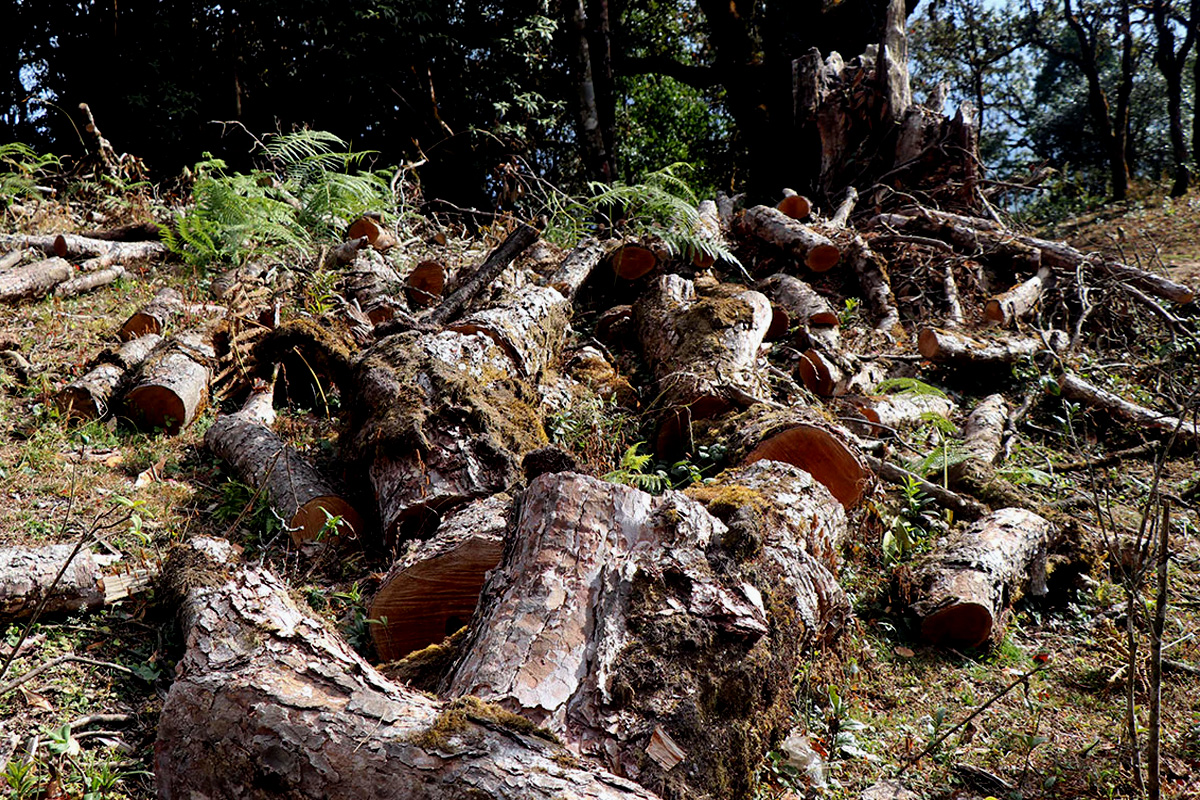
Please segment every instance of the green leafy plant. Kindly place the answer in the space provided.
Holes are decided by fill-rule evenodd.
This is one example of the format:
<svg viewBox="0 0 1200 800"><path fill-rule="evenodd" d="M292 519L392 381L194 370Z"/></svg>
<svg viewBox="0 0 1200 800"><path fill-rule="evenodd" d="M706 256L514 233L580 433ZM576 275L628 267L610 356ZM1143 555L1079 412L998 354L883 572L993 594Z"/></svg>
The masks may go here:
<svg viewBox="0 0 1200 800"><path fill-rule="evenodd" d="M627 448L621 459L617 469L610 472L603 476L603 480L628 485L657 495L670 487L670 482L666 475L658 471L648 473L643 470L651 463L653 456L646 454L641 454L637 451L644 442L637 442Z"/></svg>
<svg viewBox="0 0 1200 800"><path fill-rule="evenodd" d="M945 398L946 394L941 389L911 377L902 377L883 380L876 385L875 390L877 394L888 394L930 396Z"/></svg>
<svg viewBox="0 0 1200 800"><path fill-rule="evenodd" d="M885 557L889 562L898 563L908 559L929 541L933 532L941 528L944 524L937 514L932 500L924 494L919 483L909 476L901 486L901 497L899 509L891 516L889 524L883 535L882 546Z"/></svg>
<svg viewBox="0 0 1200 800"><path fill-rule="evenodd" d="M368 210L390 207L393 201L388 179L381 173L362 170L371 152L349 152L347 143L329 132L305 130L267 138L260 146L267 168L245 173L227 173L225 161L208 157L194 168L193 206L177 217L175 228L164 233L164 242L194 267L207 268L216 264L240 263L254 256L301 248L317 240L335 237L347 219L351 219Z"/></svg>
<svg viewBox="0 0 1200 800"><path fill-rule="evenodd" d="M39 197L38 180L46 176L49 170L60 166L60 158L52 154L41 155L25 144L17 142L0 144L0 204L6 205L21 197Z"/></svg>
<svg viewBox="0 0 1200 800"><path fill-rule="evenodd" d="M365 656L369 655L373 649L373 641L370 631L372 625L386 624L387 619L371 619L367 610L365 596L359 582L354 582L347 590L332 593L331 602L334 609L342 612L339 624L346 639L356 651Z"/></svg>

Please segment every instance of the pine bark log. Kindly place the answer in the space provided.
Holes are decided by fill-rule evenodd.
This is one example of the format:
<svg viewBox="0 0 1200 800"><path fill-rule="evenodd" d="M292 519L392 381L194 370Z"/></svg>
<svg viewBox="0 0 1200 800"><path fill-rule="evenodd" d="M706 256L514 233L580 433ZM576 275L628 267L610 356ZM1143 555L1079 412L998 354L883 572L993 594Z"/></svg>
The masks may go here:
<svg viewBox="0 0 1200 800"><path fill-rule="evenodd" d="M113 398L120 395L125 384L150 354L162 341L162 337L155 334L148 334L124 343L118 350L106 350L99 355L85 374L62 389L56 397L56 405L65 418L84 421L105 417L109 412Z"/></svg>
<svg viewBox="0 0 1200 800"><path fill-rule="evenodd" d="M659 497L570 472L538 476L523 495L519 520L499 567L489 578L460 660L445 687L452 696L476 695L522 714L555 733L579 754L646 786L666 786L671 797L749 798L756 768L767 749L790 726L791 676L803 647L820 635L822 622L845 612L844 598L792 526L745 518L734 531L696 502L674 491ZM844 531L844 520L833 498L808 476L794 469L773 508L779 523L788 501L817 515L828 525ZM727 509L753 515L758 489L729 486ZM838 609L812 607L824 601Z"/></svg>
<svg viewBox="0 0 1200 800"><path fill-rule="evenodd" d="M47 295L58 285L70 279L74 274L74 269L65 259L53 257L15 267L0 274L0 302L10 304L39 299Z"/></svg>
<svg viewBox="0 0 1200 800"><path fill-rule="evenodd" d="M1123 421L1168 437L1175 434L1182 441L1194 444L1200 441L1200 428L1197 424L1132 403L1092 384L1071 373L1064 373L1059 382L1061 393L1064 398L1078 401L1102 410Z"/></svg>
<svg viewBox="0 0 1200 800"><path fill-rule="evenodd" d="M918 598L910 607L920 623L922 638L933 643L972 647L999 640L1004 631L1006 610L1025 589L1035 595L1045 594L1046 553L1056 533L1052 524L1036 514L1022 509L1007 508L992 513L937 545L931 554L914 565L912 579Z"/></svg>
<svg viewBox="0 0 1200 800"><path fill-rule="evenodd" d="M123 342L151 334L163 334L170 323L182 314L191 314L202 317L221 314L227 311L225 306L210 304L192 304L186 303L182 294L176 289L165 287L158 290L149 302L131 315L122 325L117 335Z"/></svg>
<svg viewBox="0 0 1200 800"><path fill-rule="evenodd" d="M143 362L138 376L125 398L125 403L131 414L145 430L161 430L169 435L174 435L190 425L207 404L212 365L215 359L210 333L201 329L193 329L176 335L161 346Z"/></svg>
<svg viewBox="0 0 1200 800"><path fill-rule="evenodd" d="M470 314L450 326L451 330L467 334L483 333L502 347L512 360L522 377L535 379L557 360L564 342L571 312L571 305L557 289L546 287L527 287L517 294L511 294L488 308Z"/></svg>
<svg viewBox="0 0 1200 800"><path fill-rule="evenodd" d="M164 799L205 797L254 798L402 797L417 800L455 800L469 797L502 800L653 800L654 795L629 781L579 766L566 750L545 740L526 721L470 698L446 703L386 680L322 622L296 607L281 579L262 569L246 568L222 583L190 589L183 604L187 647L160 715L154 763L159 795Z"/></svg>
<svg viewBox="0 0 1200 800"><path fill-rule="evenodd" d="M204 443L209 450L230 465L241 480L256 491L261 491L285 523L293 541L298 545L316 541L324 530L327 542L339 537L352 538L363 531L363 521L357 511L303 455L285 444L271 429L275 416L273 406L273 387L252 393L239 412L219 415L205 434Z"/></svg>
<svg viewBox="0 0 1200 800"><path fill-rule="evenodd" d="M994 394L983 399L970 414L963 426L962 459L948 468L948 476L951 484L957 489L980 499L992 506L1029 507L1029 498L1010 482L997 474L994 466L1001 455L1003 434L1009 418L1010 409L1004 395Z"/></svg>
<svg viewBox="0 0 1200 800"><path fill-rule="evenodd" d="M56 585L54 579L74 549L73 543L33 547L0 547L0 620L9 621L30 617L44 598L43 614L57 614L94 609L113 603L147 587L152 576L148 570L127 571L116 568L117 557L96 555L85 549L75 555Z"/></svg>
<svg viewBox="0 0 1200 800"><path fill-rule="evenodd" d="M788 216L777 209L766 206L755 206L745 212L741 219L742 234L759 239L783 251L814 272L825 272L837 265L841 258L841 249L827 237Z"/></svg>
<svg viewBox="0 0 1200 800"><path fill-rule="evenodd" d="M784 326L800 325L810 342L818 343L825 350L836 351L840 348L839 318L829 301L806 283L791 275L777 273L757 283L756 288L770 298L774 308L785 316Z"/></svg>
<svg viewBox="0 0 1200 800"><path fill-rule="evenodd" d="M502 493L475 502L453 513L442 522L432 538L415 544L391 569L381 583L370 605L370 618L380 622L370 627L376 651L382 661L393 661L440 641L468 623L476 608L486 575L500 561L513 507L512 497Z"/></svg>

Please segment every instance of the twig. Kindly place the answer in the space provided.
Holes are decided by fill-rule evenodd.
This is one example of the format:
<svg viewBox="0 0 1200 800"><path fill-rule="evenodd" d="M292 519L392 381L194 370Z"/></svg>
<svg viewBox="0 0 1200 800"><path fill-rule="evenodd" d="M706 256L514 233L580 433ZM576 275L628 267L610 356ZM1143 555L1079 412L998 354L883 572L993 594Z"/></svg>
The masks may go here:
<svg viewBox="0 0 1200 800"><path fill-rule="evenodd" d="M1148 726L1148 776L1150 800L1159 800L1161 793L1161 759L1160 755L1161 725L1162 648L1168 598L1168 581L1170 501L1163 499L1162 504L1162 516L1159 533L1159 548L1157 556L1157 589L1155 611L1151 634L1150 685L1150 704Z"/></svg>
<svg viewBox="0 0 1200 800"><path fill-rule="evenodd" d="M123 665L112 662L98 660L72 654L67 654L48 661L30 670L19 677L0 687L0 698L41 674L64 663L73 662L110 668L122 673L132 675L136 674L133 670Z"/></svg>
<svg viewBox="0 0 1200 800"><path fill-rule="evenodd" d="M893 464L865 453L864 458L873 471L881 477L893 483L902 483L908 480L915 481L922 491L939 502L943 506L951 509L958 515L966 519L976 519L989 513L987 507L975 500L944 488L925 480L919 476Z"/></svg>

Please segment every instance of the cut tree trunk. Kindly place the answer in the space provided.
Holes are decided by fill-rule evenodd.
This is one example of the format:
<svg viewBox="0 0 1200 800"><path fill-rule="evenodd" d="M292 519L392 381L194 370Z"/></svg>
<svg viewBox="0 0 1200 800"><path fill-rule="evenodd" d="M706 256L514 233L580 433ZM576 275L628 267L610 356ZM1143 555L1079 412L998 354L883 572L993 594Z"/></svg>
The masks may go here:
<svg viewBox="0 0 1200 800"><path fill-rule="evenodd" d="M1094 408L1098 408L1123 421L1168 437L1174 434L1182 441L1194 444L1200 441L1200 425L1135 404L1091 384L1071 373L1064 373L1059 382L1061 393L1064 398L1085 403Z"/></svg>
<svg viewBox="0 0 1200 800"><path fill-rule="evenodd" d="M548 285L558 290L569 302L573 302L578 291L608 255L616 246L614 240L601 241L593 238L583 239L564 259L548 278Z"/></svg>
<svg viewBox="0 0 1200 800"><path fill-rule="evenodd" d="M408 310L405 303L396 299L404 284L398 274L380 256L367 253L355 261L352 268L347 270L341 284L341 291L348 301L355 302L375 326L392 319L400 312Z"/></svg>
<svg viewBox="0 0 1200 800"><path fill-rule="evenodd" d="M475 502L455 512L443 521L432 538L416 544L390 569L371 602L370 618L380 622L371 626L371 633L381 661L393 661L443 640L467 624L475 610L487 572L499 564L513 508L512 497L502 493Z"/></svg>
<svg viewBox="0 0 1200 800"><path fill-rule="evenodd" d="M815 272L824 272L837 265L841 258L841 250L831 240L774 208L766 206L755 206L745 212L741 219L741 224L744 234L762 240L783 251Z"/></svg>
<svg viewBox="0 0 1200 800"><path fill-rule="evenodd" d="M713 279L690 281L677 275L660 276L635 308L642 351L659 385L659 402L670 412L684 408L692 420L706 419L769 397L769 389L764 372L758 368L758 351L772 320L770 304L764 295L737 284L719 284Z"/></svg>
<svg viewBox="0 0 1200 800"><path fill-rule="evenodd" d="M809 473L828 489L846 509L854 508L869 487L872 476L850 434L814 410L799 406L786 409L775 409L758 404L743 413L724 418L714 432L716 438L727 443L732 463L748 464L765 459L791 464Z"/></svg>
<svg viewBox="0 0 1200 800"><path fill-rule="evenodd" d="M143 362L139 375L125 398L125 405L143 429L160 430L173 436L190 425L207 403L212 364L216 360L210 333L200 328L179 333L160 347Z"/></svg>
<svg viewBox="0 0 1200 800"><path fill-rule="evenodd" d="M973 647L1000 640L1005 626L1005 614L1014 599L1026 590L1035 595L1045 594L1046 553L1056 533L1052 524L1036 514L1022 509L1007 508L992 513L976 522L964 531L938 543L934 551L912 567L912 580L917 599L910 608L920 622L921 636L932 643Z"/></svg>
<svg viewBox="0 0 1200 800"><path fill-rule="evenodd" d="M182 314L192 314L200 317L217 315L227 312L226 306L210 304L190 304L185 302L181 293L173 288L165 287L158 290L151 300L127 319L118 332L118 338L124 341L138 338L148 334L162 334L171 321Z"/></svg>
<svg viewBox="0 0 1200 800"><path fill-rule="evenodd" d="M15 267L25 259L26 255L33 251L28 251L24 248L18 248L4 254L0 259L0 273L7 271Z"/></svg>
<svg viewBox="0 0 1200 800"><path fill-rule="evenodd" d="M637 241L625 242L610 251L608 260L616 276L624 280L631 281L636 280L648 274L661 264L671 261L670 251L662 241L653 237L644 237Z"/></svg>
<svg viewBox="0 0 1200 800"><path fill-rule="evenodd" d="M47 295L58 285L70 279L74 274L74 269L65 259L54 257L15 267L0 274L0 302L14 304L22 301L37 300Z"/></svg>
<svg viewBox="0 0 1200 800"><path fill-rule="evenodd" d="M1005 398L999 394L993 394L981 401L967 418L963 428L962 459L948 468L948 477L953 486L978 498L992 506L1028 507L1030 499L1007 480L997 475L994 466L1003 449L1002 441L1010 410Z"/></svg>
<svg viewBox="0 0 1200 800"><path fill-rule="evenodd" d="M835 351L840 347L839 317L829 301L800 279L779 272L759 282L755 287L771 299L776 309L782 311L786 318L785 326L802 325L809 339L827 350Z"/></svg>
<svg viewBox="0 0 1200 800"><path fill-rule="evenodd" d="M855 235L847 251L847 258L858 279L859 284L874 319L874 330L896 338L904 332L900 326L900 316L895 301L889 277L882 258L873 252L862 237Z"/></svg>
<svg viewBox="0 0 1200 800"><path fill-rule="evenodd" d="M378 216L364 215L354 222L347 231L346 240L352 240L366 237L370 245L377 251L382 253L396 246L398 242L394 234L380 223Z"/></svg>
<svg viewBox="0 0 1200 800"><path fill-rule="evenodd" d="M67 298L92 291L111 284L125 276L126 272L124 266L117 265L83 274L78 277L70 279L56 285L53 289L53 296L61 298Z"/></svg>
<svg viewBox="0 0 1200 800"><path fill-rule="evenodd" d="M405 279L405 296L411 308L425 308L435 305L441 301L446 282L445 266L439 261L430 259L419 262Z"/></svg>
<svg viewBox="0 0 1200 800"><path fill-rule="evenodd" d="M256 491L262 491L285 524L294 542L298 545L319 540L331 541L340 537L353 538L363 531L363 520L354 508L304 456L285 444L271 429L275 416L273 405L273 386L253 393L239 412L219 415L205 434L204 443L209 450L230 465L241 481Z"/></svg>
<svg viewBox="0 0 1200 800"><path fill-rule="evenodd" d="M183 606L187 647L160 715L154 767L160 798L228 797L277 798L388 797L439 800L472 797L511 800L653 800L654 795L629 781L579 766L565 749L549 741L524 719L469 697L446 703L386 680L319 620L296 607L284 582L263 569L247 568L217 586L212 578L187 592Z"/></svg>
<svg viewBox="0 0 1200 800"><path fill-rule="evenodd" d="M1015 322L1024 318L1036 308L1051 272L1048 267L1042 267L1035 276L990 300L985 308L985 315L987 319L1004 327L1009 327Z"/></svg>
<svg viewBox="0 0 1200 800"><path fill-rule="evenodd" d="M170 250L161 242L132 242L99 240L70 234L61 234L53 238L52 248L55 254L66 259L91 261L95 268L107 266L113 263L134 264L166 257Z"/></svg>
<svg viewBox="0 0 1200 800"><path fill-rule="evenodd" d="M369 236L361 236L341 243L329 249L322 265L327 269L348 266L355 262L361 250L370 244Z"/></svg>
<svg viewBox="0 0 1200 800"><path fill-rule="evenodd" d="M56 397L56 404L61 414L68 419L85 421L105 417L110 410L112 398L120 395L124 385L150 354L162 341L162 337L155 334L148 334L123 344L117 351L106 350L97 357L85 374L62 389Z"/></svg>
<svg viewBox="0 0 1200 800"><path fill-rule="evenodd" d="M783 191L783 199L776 205L776 209L792 219L801 220L808 218L812 211L812 203L809 199L786 187Z"/></svg>
<svg viewBox="0 0 1200 800"><path fill-rule="evenodd" d="M520 456L547 443L537 407L536 391L515 375L516 368L504 350L485 334L450 331L430 335L412 331L389 336L362 354L356 366L349 389L358 400L350 410L349 433L343 440L343 455L348 461L363 463L375 491L385 543L393 544L436 520L436 515L468 501L504 490L518 477Z"/></svg>
<svg viewBox="0 0 1200 800"><path fill-rule="evenodd" d="M940 363L984 365L989 364L1012 364L1047 349L1047 343L1031 337L1012 336L1000 338L979 339L962 333L924 327L918 335L918 348L924 358ZM1056 350L1062 350L1067 345L1065 334L1052 330L1048 339L1050 347Z"/></svg>
<svg viewBox="0 0 1200 800"><path fill-rule="evenodd" d="M146 588L152 576L149 570L124 571L115 566L119 557L95 555L85 549L76 554L56 585L54 580L76 547L72 543L34 547L0 547L0 619L6 622L29 617L45 599L43 613L56 614L97 608L114 603Z"/></svg>
<svg viewBox="0 0 1200 800"><path fill-rule="evenodd" d="M867 435L879 435L883 433L891 433L917 425L932 415L948 420L958 408L950 398L936 395L903 393L894 395L845 398L869 423L865 427Z"/></svg>
<svg viewBox="0 0 1200 800"><path fill-rule="evenodd" d="M733 531L693 500L673 491L659 497L570 472L538 476L523 495L519 520L499 568L490 575L460 659L446 686L451 696L475 695L516 711L553 732L583 756L646 786L672 785L672 796L703 798L749 798L756 769L768 747L790 727L791 679L804 643L815 637L795 608L819 595L798 590L788 574L807 553L790 526L753 518L755 488L729 486L726 492L747 515ZM841 519L831 496L801 473L791 472L789 488L801 494L772 502L775 515L790 500L836 527ZM826 619L828 609L808 608L813 619ZM814 570L826 572L811 556L806 562Z"/></svg>
<svg viewBox="0 0 1200 800"><path fill-rule="evenodd" d="M503 348L513 361L522 377L535 378L558 359L565 338L571 311L570 303L555 288L531 286L514 295L509 295L491 307L472 313L450 326L451 330L467 334L483 333Z"/></svg>

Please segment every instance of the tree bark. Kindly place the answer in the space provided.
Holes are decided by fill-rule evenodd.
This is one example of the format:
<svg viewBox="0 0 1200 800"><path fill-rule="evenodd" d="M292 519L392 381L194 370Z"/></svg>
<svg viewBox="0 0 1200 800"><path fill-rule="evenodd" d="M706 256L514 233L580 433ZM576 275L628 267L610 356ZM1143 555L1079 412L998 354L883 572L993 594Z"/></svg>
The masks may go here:
<svg viewBox="0 0 1200 800"><path fill-rule="evenodd" d="M749 796L758 763L772 741L790 726L791 679L803 642L815 639L832 609L801 605L844 600L834 583L822 578L818 585L833 592L828 598L815 591L810 571L824 571L787 524L770 525L760 519L729 528L694 501L672 491L658 499L636 490L568 472L538 476L524 493L519 520L500 567L489 577L461 659L446 686L451 696L478 694L547 727L582 755L646 786L668 786L673 797L734 798ZM842 519L832 498L806 475L792 469L789 500L837 528ZM726 510L752 516L758 489L726 486ZM788 500L775 500L773 520L781 521ZM804 624L805 613L817 622L813 629Z"/></svg>
<svg viewBox="0 0 1200 800"><path fill-rule="evenodd" d="M476 608L487 573L500 562L514 502L509 495L501 493L475 502L453 513L443 521L432 538L414 545L388 572L371 602L370 618L380 622L370 627L375 647L381 661L395 661L412 652L440 642L468 623Z"/></svg>
<svg viewBox="0 0 1200 800"><path fill-rule="evenodd" d="M1028 337L1012 336L985 340L972 337L965 334L932 328L923 328L918 335L918 348L923 357L935 362L963 365L1011 364L1032 356L1047 348L1041 340ZM1065 347L1064 335L1050 337L1050 345L1056 349Z"/></svg>
<svg viewBox="0 0 1200 800"><path fill-rule="evenodd" d="M449 329L467 334L483 333L501 346L513 361L522 377L535 379L548 367L557 361L565 338L572 306L555 288L530 286L523 289L519 294L509 295L493 306L470 314L453 324Z"/></svg>
<svg viewBox="0 0 1200 800"><path fill-rule="evenodd" d="M847 254L849 263L854 271L868 306L875 320L873 327L875 331L894 337L903 332L900 326L900 316L895 301L885 263L881 257L874 253L862 237L857 235L853 238Z"/></svg>
<svg viewBox="0 0 1200 800"><path fill-rule="evenodd" d="M210 580L188 592L183 606L187 647L164 705L155 746L155 775L162 798L233 797L261 800L272 798L401 797L417 800L464 800L468 797L541 800L653 800L654 795L629 781L579 766L566 750L544 739L524 720L471 698L444 703L385 679L318 620L295 606L283 581L261 568L243 568L223 582Z"/></svg>
<svg viewBox="0 0 1200 800"><path fill-rule="evenodd" d="M1098 387L1092 385L1072 373L1064 373L1059 382L1061 393L1064 398L1078 401L1103 410L1124 421L1169 437L1176 432L1180 440L1194 444L1200 440L1200 427L1193 423L1134 404Z"/></svg>
<svg viewBox="0 0 1200 800"><path fill-rule="evenodd" d="M590 238L581 241L563 260L558 267L548 278L548 285L558 290L569 302L573 302L579 290L614 247L613 240L602 241Z"/></svg>
<svg viewBox="0 0 1200 800"><path fill-rule="evenodd" d="M787 325L798 324L803 327L810 340L818 342L825 349L836 351L841 343L838 329L839 317L828 300L799 279L779 272L759 282L755 286L772 300L776 308L781 310L787 318Z"/></svg>
<svg viewBox="0 0 1200 800"><path fill-rule="evenodd" d="M1037 305L1051 273L1048 267L1042 267L1035 276L990 300L985 308L985 318L1004 327L1008 327L1027 316Z"/></svg>
<svg viewBox="0 0 1200 800"><path fill-rule="evenodd" d="M67 298L86 293L113 283L125 276L126 272L124 267L118 265L83 274L78 277L64 281L53 288L53 296L61 298Z"/></svg>
<svg viewBox="0 0 1200 800"><path fill-rule="evenodd" d="M50 293L56 286L70 279L74 273L72 266L63 258L54 257L18 266L0 274L0 302L11 304L39 299Z"/></svg>
<svg viewBox="0 0 1200 800"><path fill-rule="evenodd" d="M152 576L149 570L123 570L116 567L117 557L95 555L85 549L76 554L56 585L52 585L55 577L75 548L74 543L31 547L0 547L0 620L9 621L30 617L45 597L46 603L42 613L57 614L98 608L125 598L147 587Z"/></svg>
<svg viewBox="0 0 1200 800"><path fill-rule="evenodd" d="M830 239L770 206L756 206L745 212L741 219L741 227L745 235L760 239L785 252L815 272L824 272L837 265L841 258L841 251Z"/></svg>
<svg viewBox="0 0 1200 800"><path fill-rule="evenodd" d="M848 397L848 401L869 423L865 427L869 435L877 435L894 432L906 428L914 426L923 421L926 416L931 414L948 420L958 408L954 401L944 396L911 394L896 394L873 397Z"/></svg>
<svg viewBox="0 0 1200 800"><path fill-rule="evenodd" d="M1022 509L1005 508L979 520L963 532L939 543L931 554L912 567L912 581L918 598L910 607L920 622L922 638L933 643L973 647L1000 640L1005 626L1004 614L1011 603L1025 589L1038 596L1045 593L1045 561L1048 548L1056 534L1054 526L1036 514Z"/></svg>
<svg viewBox="0 0 1200 800"><path fill-rule="evenodd" d="M147 334L139 338L127 342L115 351L106 350L97 357L85 374L62 389L56 397L56 405L65 418L85 421L107 416L113 398L120 395L124 385L150 354L163 340L156 334Z"/></svg>
<svg viewBox="0 0 1200 800"><path fill-rule="evenodd" d="M125 398L125 403L144 430L161 430L169 435L174 435L190 425L208 401L211 366L215 359L210 333L201 329L194 329L177 334L160 347L144 361L134 385Z"/></svg>
<svg viewBox="0 0 1200 800"><path fill-rule="evenodd" d="M158 290L151 300L127 319L118 332L118 337L124 342L150 334L162 334L170 323L181 314L195 314L201 316L209 316L223 313L227 310L225 306L209 304L187 304L179 290L167 287Z"/></svg>
<svg viewBox="0 0 1200 800"><path fill-rule="evenodd" d="M204 443L209 450L230 465L241 481L257 491L262 491L281 519L286 521L287 530L297 545L320 540L331 541L340 537L353 538L364 530L362 518L355 509L305 457L287 445L270 429L274 421L273 386L252 393L239 412L219 415L205 434Z"/></svg>
<svg viewBox="0 0 1200 800"><path fill-rule="evenodd" d="M537 230L527 225L522 224L507 237L503 243L492 251L485 260L469 277L457 284L457 288L436 307L424 313L420 320L434 324L444 324L460 312L485 288L493 283L512 261L537 240L539 235Z"/></svg>

